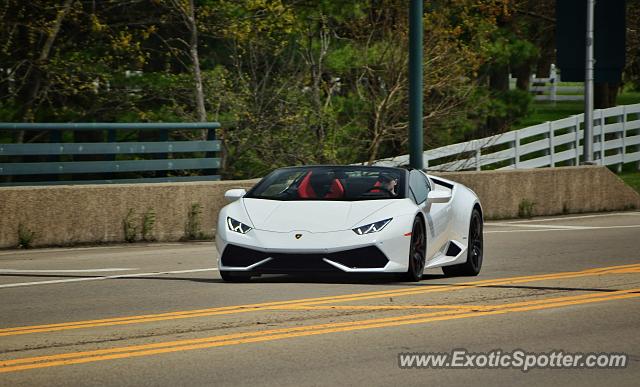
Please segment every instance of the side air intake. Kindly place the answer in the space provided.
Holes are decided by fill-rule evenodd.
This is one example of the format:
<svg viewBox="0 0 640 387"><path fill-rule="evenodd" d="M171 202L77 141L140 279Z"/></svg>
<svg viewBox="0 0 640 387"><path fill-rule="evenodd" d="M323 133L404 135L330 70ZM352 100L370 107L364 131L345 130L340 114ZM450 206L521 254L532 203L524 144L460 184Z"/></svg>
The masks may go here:
<svg viewBox="0 0 640 387"><path fill-rule="evenodd" d="M461 248L455 243L451 241L450 241L447 249L445 255L454 257L458 255L461 251Z"/></svg>

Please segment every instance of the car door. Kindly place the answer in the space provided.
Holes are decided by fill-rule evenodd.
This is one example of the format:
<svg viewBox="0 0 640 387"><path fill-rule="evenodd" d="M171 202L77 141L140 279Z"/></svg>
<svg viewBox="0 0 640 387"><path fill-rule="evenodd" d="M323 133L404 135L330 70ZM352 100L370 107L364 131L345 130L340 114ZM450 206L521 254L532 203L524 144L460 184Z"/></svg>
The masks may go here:
<svg viewBox="0 0 640 387"><path fill-rule="evenodd" d="M412 198L419 207L426 220L427 250L427 260L433 256L437 250L437 235L435 232L436 228L429 210L428 211L427 201L428 193L431 188L430 184L425 177L423 173L417 170L412 170L409 174L409 187Z"/></svg>
<svg viewBox="0 0 640 387"><path fill-rule="evenodd" d="M428 256L430 258L448 242L448 231L451 220L451 201L444 203L433 203L429 205L429 202L425 207L425 214L427 221L431 223L432 230L432 245L430 250L433 253ZM433 182L428 178L426 174L421 173L421 175L430 190L437 189L437 188L433 186Z"/></svg>

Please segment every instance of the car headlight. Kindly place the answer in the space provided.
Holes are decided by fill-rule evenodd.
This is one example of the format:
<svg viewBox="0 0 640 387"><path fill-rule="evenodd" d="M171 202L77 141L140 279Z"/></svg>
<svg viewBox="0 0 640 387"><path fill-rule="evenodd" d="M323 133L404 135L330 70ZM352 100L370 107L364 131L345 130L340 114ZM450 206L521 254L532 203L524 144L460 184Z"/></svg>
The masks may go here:
<svg viewBox="0 0 640 387"><path fill-rule="evenodd" d="M229 230L243 234L245 234L252 229L251 227L234 219L230 217L227 217L227 225L229 229Z"/></svg>
<svg viewBox="0 0 640 387"><path fill-rule="evenodd" d="M377 222L358 227L353 229L354 232L359 235L363 235L377 232L382 230L385 226L391 222L392 218L387 219L383 220Z"/></svg>

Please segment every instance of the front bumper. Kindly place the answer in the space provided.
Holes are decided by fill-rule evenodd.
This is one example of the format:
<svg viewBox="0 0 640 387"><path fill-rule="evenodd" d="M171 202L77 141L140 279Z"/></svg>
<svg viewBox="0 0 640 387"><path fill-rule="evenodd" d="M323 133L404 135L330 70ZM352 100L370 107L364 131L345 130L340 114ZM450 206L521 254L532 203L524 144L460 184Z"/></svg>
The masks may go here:
<svg viewBox="0 0 640 387"><path fill-rule="evenodd" d="M371 246L325 254L319 253L284 253L264 252L228 244L220 258L221 266L226 267L244 268L256 273L266 274L271 273L318 272L368 270L383 271L389 260L377 247Z"/></svg>
<svg viewBox="0 0 640 387"><path fill-rule="evenodd" d="M249 272L258 274L267 273L317 272L332 271L372 273L390 273L407 272L410 236L404 235L408 232L401 221L392 222L382 231L367 235L358 235L350 230L320 233L313 233L305 231L295 231L284 233L252 229L246 234L240 234L224 229L216 235L216 245L219 253L218 266L220 270Z"/></svg>

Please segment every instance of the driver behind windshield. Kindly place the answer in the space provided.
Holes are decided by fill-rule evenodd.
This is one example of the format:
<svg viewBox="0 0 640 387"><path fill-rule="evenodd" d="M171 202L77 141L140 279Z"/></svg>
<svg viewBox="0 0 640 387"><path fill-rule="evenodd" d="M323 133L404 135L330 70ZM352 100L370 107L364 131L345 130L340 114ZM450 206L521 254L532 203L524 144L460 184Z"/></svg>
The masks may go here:
<svg viewBox="0 0 640 387"><path fill-rule="evenodd" d="M371 192L384 192L388 194L393 197L397 196L396 187L398 183L396 179L390 177L389 175L381 174L378 179L374 185L375 189Z"/></svg>

